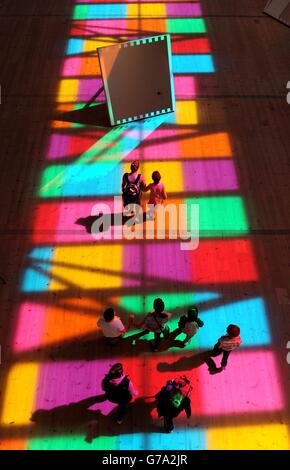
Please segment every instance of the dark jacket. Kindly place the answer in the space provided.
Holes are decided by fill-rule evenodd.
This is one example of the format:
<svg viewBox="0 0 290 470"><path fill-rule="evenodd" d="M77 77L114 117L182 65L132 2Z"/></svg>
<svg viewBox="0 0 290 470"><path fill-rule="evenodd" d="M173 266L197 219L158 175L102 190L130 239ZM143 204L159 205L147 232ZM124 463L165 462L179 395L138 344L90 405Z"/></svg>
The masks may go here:
<svg viewBox="0 0 290 470"><path fill-rule="evenodd" d="M157 403L157 411L159 417L164 416L171 416L172 418L176 417L184 410L186 413L187 417L191 417L191 403L189 397L185 396L184 397L179 407L174 406L171 401L171 394L166 387L162 387L162 389L155 396Z"/></svg>

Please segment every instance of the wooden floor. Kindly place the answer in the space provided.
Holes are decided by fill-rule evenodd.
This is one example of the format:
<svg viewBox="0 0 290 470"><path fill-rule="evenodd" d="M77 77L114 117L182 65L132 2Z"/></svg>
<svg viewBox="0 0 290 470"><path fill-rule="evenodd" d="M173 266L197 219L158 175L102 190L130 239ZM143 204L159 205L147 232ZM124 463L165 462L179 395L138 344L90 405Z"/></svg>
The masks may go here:
<svg viewBox="0 0 290 470"><path fill-rule="evenodd" d="M131 2L109 9L89 10L99 2L74 0L14 1L3 0L0 5L1 52L0 161L0 218L1 373L0 449L289 449L289 392L290 366L287 362L287 343L290 339L290 177L289 154L290 114L286 85L290 79L289 28L262 14L266 0L178 2ZM77 112L73 123L60 119L58 112L68 113L95 93L98 73L95 49L101 45L169 31L179 72L175 74L177 113L170 122L137 125L116 130L91 124L87 116ZM200 208L200 243L196 251L180 251L180 242L172 240L94 240L76 220L90 215L95 203L111 202L118 192L121 175L137 157L148 182L152 171L159 168L171 202L198 203ZM198 304L205 326L185 350L176 343L162 347L160 353L151 353L147 337L135 343L129 335L121 347L112 350L105 346L95 324L106 307L114 306L125 322L131 312L139 319L151 308L154 297L162 297L172 314L171 329L175 328L178 318L192 303ZM152 397L167 380L185 372L193 385L191 420L180 415L173 434L165 436ZM122 362L140 392L122 426L115 425L113 404L99 400L101 379L114 362ZM211 348L230 322L240 324L243 347L231 355L226 372L210 375L203 353ZM211 58L213 69L193 70L203 54ZM110 174L110 185L105 183L104 174Z"/></svg>

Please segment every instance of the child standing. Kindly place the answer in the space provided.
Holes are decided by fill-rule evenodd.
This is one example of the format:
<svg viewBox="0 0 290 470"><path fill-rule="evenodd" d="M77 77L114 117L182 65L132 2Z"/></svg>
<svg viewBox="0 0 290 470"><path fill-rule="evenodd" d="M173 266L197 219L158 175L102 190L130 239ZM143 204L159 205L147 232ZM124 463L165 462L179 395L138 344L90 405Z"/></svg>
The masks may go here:
<svg viewBox="0 0 290 470"><path fill-rule="evenodd" d="M106 338L109 344L114 345L118 343L132 324L135 315L130 315L129 318L127 329L125 327L123 323L120 318L116 316L113 308L107 308L104 312L103 317L96 323L101 329L105 338Z"/></svg>
<svg viewBox="0 0 290 470"><path fill-rule="evenodd" d="M146 192L150 190L150 195L148 204L154 206L154 207L159 204L163 204L163 200L167 199L167 195L163 183L160 182L161 178L160 172L156 171L155 170L152 174L152 178L153 182L146 186L144 191Z"/></svg>
<svg viewBox="0 0 290 470"><path fill-rule="evenodd" d="M193 306L188 309L188 311L187 316L183 315L180 319L178 323L178 328L179 326L180 331L186 335L186 337L182 343L181 347L185 347L187 343L189 343L192 337L197 333L198 329L204 325L203 321L198 318L198 311L197 307Z"/></svg>
<svg viewBox="0 0 290 470"><path fill-rule="evenodd" d="M137 324L136 327L141 328L145 328L149 333L149 331L154 333L154 339L151 343L151 349L155 352L157 352L161 339L162 332L164 337L168 337L169 333L169 329L166 324L171 317L171 313L164 311L165 305L161 298L156 298L153 303L154 311L148 313L140 324Z"/></svg>
<svg viewBox="0 0 290 470"><path fill-rule="evenodd" d="M211 353L211 357L215 357L223 353L221 364L221 370L224 370L226 368L229 355L233 350L238 348L242 342L242 340L239 335L240 333L240 328L236 325L230 324L227 328L227 334L219 338L218 342L215 345Z"/></svg>
<svg viewBox="0 0 290 470"><path fill-rule="evenodd" d="M112 402L118 404L116 423L121 424L123 420L127 410L129 403L132 401L133 397L139 395L135 388L128 375L124 375L123 366L121 363L115 363L111 368L108 374L106 374L102 382L102 388L105 392L107 399Z"/></svg>
<svg viewBox="0 0 290 470"><path fill-rule="evenodd" d="M157 402L157 408L158 416L164 418L164 425L165 431L169 433L173 431L174 428L173 419L179 415L184 410L188 418L192 417L191 416L191 402L189 396L188 396L191 391L192 387L189 387L187 393L184 393L183 389L189 382L186 377L182 377L181 379L168 381L166 385L154 396Z"/></svg>

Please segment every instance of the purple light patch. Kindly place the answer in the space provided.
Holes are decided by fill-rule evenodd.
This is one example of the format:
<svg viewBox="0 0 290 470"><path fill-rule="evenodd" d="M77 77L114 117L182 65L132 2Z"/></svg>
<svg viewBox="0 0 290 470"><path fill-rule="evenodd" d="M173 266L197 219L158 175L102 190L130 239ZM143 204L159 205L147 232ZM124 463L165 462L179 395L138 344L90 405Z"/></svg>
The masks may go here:
<svg viewBox="0 0 290 470"><path fill-rule="evenodd" d="M50 138L49 149L48 147L47 158L49 159L53 159L57 158L61 155L62 156L66 156L68 152L71 136L63 134L53 134Z"/></svg>
<svg viewBox="0 0 290 470"><path fill-rule="evenodd" d="M188 256L185 251L180 251L180 241L175 242L167 241L159 243L147 243L146 246L133 244L129 246L124 247L123 262L123 286L145 285L146 282L154 285L155 279L159 282L161 280L165 282L168 280L176 280L180 282L191 282L192 278L188 262ZM128 272L128 277L125 276Z"/></svg>
<svg viewBox="0 0 290 470"><path fill-rule="evenodd" d="M202 15L201 8L200 4L198 3L169 3L166 5L167 17L198 17Z"/></svg>
<svg viewBox="0 0 290 470"><path fill-rule="evenodd" d="M234 190L238 189L238 184L235 169L233 162L226 160L213 160L209 161L188 161L184 162L182 167L183 171L184 191L211 191Z"/></svg>
<svg viewBox="0 0 290 470"><path fill-rule="evenodd" d="M142 269L145 254L142 246L130 244L131 245L124 245L123 250L123 257L122 280L123 280L122 285L127 287L130 286L141 286L141 284L144 284Z"/></svg>
<svg viewBox="0 0 290 470"><path fill-rule="evenodd" d="M175 241L177 242L165 241L158 243L147 243L146 246L144 256L144 264L145 274L150 282L154 282L154 279L165 282L174 280L177 282L192 282L192 276L188 260L188 252L180 250L180 240Z"/></svg>
<svg viewBox="0 0 290 470"><path fill-rule="evenodd" d="M85 101L90 99L103 85L103 83L101 79L97 78L92 78L94 79L83 79L79 80L78 101ZM96 101L104 101L105 99L105 95L103 91L98 97Z"/></svg>

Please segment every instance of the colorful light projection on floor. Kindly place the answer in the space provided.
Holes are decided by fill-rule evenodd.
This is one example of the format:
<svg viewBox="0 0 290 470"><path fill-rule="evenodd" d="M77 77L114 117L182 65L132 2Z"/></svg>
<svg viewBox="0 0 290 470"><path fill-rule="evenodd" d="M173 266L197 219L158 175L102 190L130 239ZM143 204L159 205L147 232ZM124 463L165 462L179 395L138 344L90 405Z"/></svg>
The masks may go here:
<svg viewBox="0 0 290 470"><path fill-rule="evenodd" d="M96 48L121 41L166 32L171 34L174 58L177 111L173 119L135 128L136 124L112 131L63 121L52 122L52 133L47 152L47 166L40 178L39 204L36 210L32 249L28 255L21 288L23 299L19 307L13 342L16 363L8 375L1 418L2 434L1 448L38 449L235 449L283 449L289 446L286 426L277 423L284 404L268 321L267 307L259 294L244 298L244 292L259 281L253 249L247 237L248 227L244 202L239 187L230 139L226 131L212 132L211 125L204 122L196 96L204 79L215 82L215 69L200 2L135 2L117 3L77 0L74 12L56 103L57 110L68 111L79 107L94 94L100 83L98 62L94 52ZM112 204L112 195L120 193L120 178L132 159L140 159L147 181L153 169L159 168L171 201L199 203L201 211L201 236L199 248L193 252L181 251L179 243L172 241L96 242L76 223L77 218L89 216L96 200ZM133 311L139 320L150 309L155 296L164 297L167 309L173 313L171 329L176 327L178 317L192 303L198 304L205 325L185 350L174 348L156 355L148 353L148 337L131 342L136 331L130 331L124 351L113 356L105 350L96 331L96 321L108 305L114 306L124 319ZM189 374L194 390L192 398L193 417L188 423L184 417L177 418L175 433L165 437L152 403L144 398L155 394L166 381L179 373ZM100 381L112 363L121 361L139 389L140 395L133 405L134 413L125 426L111 431L115 406L107 402L93 403L92 397L101 393ZM230 322L241 324L244 346L230 358L227 374L210 375L199 353L212 346ZM85 440L90 422L99 421L91 443ZM17 426L21 426L21 439L17 433Z"/></svg>

